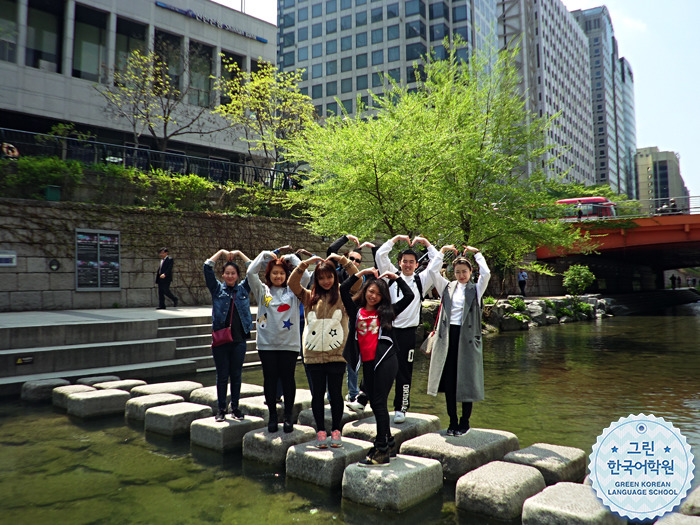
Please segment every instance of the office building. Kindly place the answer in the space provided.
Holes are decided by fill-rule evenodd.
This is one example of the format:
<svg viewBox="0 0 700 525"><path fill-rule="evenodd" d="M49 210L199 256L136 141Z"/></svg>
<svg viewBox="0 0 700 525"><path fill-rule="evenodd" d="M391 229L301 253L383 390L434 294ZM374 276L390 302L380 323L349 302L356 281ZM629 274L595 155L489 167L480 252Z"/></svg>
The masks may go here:
<svg viewBox="0 0 700 525"><path fill-rule="evenodd" d="M635 127L632 71L628 62L620 59L612 22L608 11L605 6L584 10L579 10L571 12L589 39L591 69L592 105L595 146L596 182L600 184L607 184L617 193L635 197L634 178L630 173L631 151L636 150L635 129L626 129Z"/></svg>
<svg viewBox="0 0 700 525"><path fill-rule="evenodd" d="M496 0L405 0L278 0L278 66L284 70L305 69L301 90L312 98L318 114L339 113L338 100L349 114L357 112L356 101L358 94L366 107L372 104L367 92L382 93L385 89L381 73L408 87L416 82L413 63L421 60L432 47L438 58L445 57L443 38L457 33L467 43L457 54L466 60L475 49L486 48L495 43Z"/></svg>
<svg viewBox="0 0 700 525"><path fill-rule="evenodd" d="M591 87L588 39L582 30L560 0L498 0L498 36L500 49L510 49L519 45L517 64L522 78L521 87L529 112L538 117L547 118L559 114L554 125L548 132L544 142L555 147L547 153L540 166L529 166L530 171L535 168L544 170L548 177L557 177L563 174L565 182L577 182L587 185L596 183L595 175L593 143L593 124L591 110Z"/></svg>
<svg viewBox="0 0 700 525"><path fill-rule="evenodd" d="M652 213L669 205L669 200L673 198L679 211L687 211L689 207L689 193L681 175L680 166L680 155L670 151L660 151L658 147L647 147L637 149L635 160L635 169L639 192L639 198L645 211Z"/></svg>
<svg viewBox="0 0 700 525"><path fill-rule="evenodd" d="M211 75L218 76L221 72L221 53L238 62L242 69L249 71L255 68L259 57L274 64L276 26L208 0L176 0L156 1L130 0L0 0L0 128L46 133L57 122L73 122L81 129L96 134L97 140L117 144L127 144L134 139L129 126L124 120L106 118L104 100L95 89L95 85L110 85L113 68L124 64L133 49L154 49L157 42L165 43L170 51L169 76L181 90L188 88L188 103L193 106L212 107L218 103L218 93L212 90ZM247 144L230 135L186 135L168 144L174 152L201 155L243 162L247 154ZM145 133L141 148L154 147Z"/></svg>

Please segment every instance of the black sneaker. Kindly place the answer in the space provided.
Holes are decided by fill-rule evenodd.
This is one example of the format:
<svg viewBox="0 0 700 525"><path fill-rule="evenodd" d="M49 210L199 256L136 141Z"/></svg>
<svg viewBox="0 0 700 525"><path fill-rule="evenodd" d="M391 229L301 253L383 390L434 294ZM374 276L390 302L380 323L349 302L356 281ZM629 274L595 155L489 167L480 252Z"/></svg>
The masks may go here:
<svg viewBox="0 0 700 525"><path fill-rule="evenodd" d="M397 456L397 452L398 448L396 445L395 438L392 437L388 442L388 447L391 459L395 459Z"/></svg>
<svg viewBox="0 0 700 525"><path fill-rule="evenodd" d="M362 467L382 467L389 466L390 462L390 453L388 448L381 450L373 448L364 460L360 461L358 464Z"/></svg>
<svg viewBox="0 0 700 525"><path fill-rule="evenodd" d="M454 425L450 424L447 429L446 434L448 436L455 436L456 427Z"/></svg>
<svg viewBox="0 0 700 525"><path fill-rule="evenodd" d="M215 416L215 421L218 422L222 422L225 420L225 416L226 412L223 410L219 410Z"/></svg>
<svg viewBox="0 0 700 525"><path fill-rule="evenodd" d="M178 305L179 299L176 297L173 302L174 302L174 307L177 307Z"/></svg>
<svg viewBox="0 0 700 525"><path fill-rule="evenodd" d="M464 435L468 433L470 429L469 420L467 420L461 419L454 433L455 436L460 436Z"/></svg>
<svg viewBox="0 0 700 525"><path fill-rule="evenodd" d="M231 411L232 418L235 420L243 420L245 416L239 408L232 408Z"/></svg>
<svg viewBox="0 0 700 525"><path fill-rule="evenodd" d="M286 418L285 419L283 425L283 430L285 433L289 433L293 432L294 428L293 424L290 419Z"/></svg>
<svg viewBox="0 0 700 525"><path fill-rule="evenodd" d="M278 431L278 420L277 413L271 411L269 417L268 424L267 429L268 427L268 432L273 433Z"/></svg>

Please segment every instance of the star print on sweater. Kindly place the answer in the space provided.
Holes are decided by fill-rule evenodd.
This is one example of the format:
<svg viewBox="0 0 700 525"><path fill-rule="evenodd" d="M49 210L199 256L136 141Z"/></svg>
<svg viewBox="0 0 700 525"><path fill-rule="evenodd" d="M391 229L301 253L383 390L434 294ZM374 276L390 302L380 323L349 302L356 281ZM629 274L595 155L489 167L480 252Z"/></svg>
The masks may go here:
<svg viewBox="0 0 700 525"><path fill-rule="evenodd" d="M283 321L283 326L289 330L291 330L291 326L294 324L291 322L292 321L288 319L288 320Z"/></svg>

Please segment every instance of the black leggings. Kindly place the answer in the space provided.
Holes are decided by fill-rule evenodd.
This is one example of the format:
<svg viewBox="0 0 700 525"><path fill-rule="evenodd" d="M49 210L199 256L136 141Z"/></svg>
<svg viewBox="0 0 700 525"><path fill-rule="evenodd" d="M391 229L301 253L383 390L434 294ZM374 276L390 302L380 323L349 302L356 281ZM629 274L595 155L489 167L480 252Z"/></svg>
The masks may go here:
<svg viewBox="0 0 700 525"><path fill-rule="evenodd" d="M312 400L311 406L318 431L325 431L324 397L326 392L326 384L328 387L332 419L332 426L331 430L340 430L343 411L342 385L346 366L346 362L332 362L334 363L316 364L311 364L307 365L307 373L309 374L311 382Z"/></svg>
<svg viewBox="0 0 700 525"><path fill-rule="evenodd" d="M394 328L394 341L397 348L397 358L398 368L396 377L396 381L394 403L394 411L400 411L407 412L410 405L409 401L415 348L416 342L416 327L410 327L408 328Z"/></svg>
<svg viewBox="0 0 700 525"><path fill-rule="evenodd" d="M376 420L377 432L375 442L375 446L381 450L386 450L388 443L391 438L390 422L387 404L388 397L398 370L398 360L396 354L389 356L385 356L375 370L375 360L363 362L363 384L361 388L364 393L368 396Z"/></svg>
<svg viewBox="0 0 700 525"><path fill-rule="evenodd" d="M456 394L457 390L458 351L461 328L459 325L450 325L448 352L446 359L440 384L440 390L445 392L446 407L448 415L450 419L450 426L455 427L458 423ZM473 404L472 402L462 402L462 419L468 421L471 415Z"/></svg>
<svg viewBox="0 0 700 525"><path fill-rule="evenodd" d="M265 400L270 412L276 411L276 395L278 380L282 381L284 408L284 417L291 420L292 412L294 406L296 387L294 374L295 370L296 361L299 355L297 351L268 350L259 350L258 353L262 364Z"/></svg>

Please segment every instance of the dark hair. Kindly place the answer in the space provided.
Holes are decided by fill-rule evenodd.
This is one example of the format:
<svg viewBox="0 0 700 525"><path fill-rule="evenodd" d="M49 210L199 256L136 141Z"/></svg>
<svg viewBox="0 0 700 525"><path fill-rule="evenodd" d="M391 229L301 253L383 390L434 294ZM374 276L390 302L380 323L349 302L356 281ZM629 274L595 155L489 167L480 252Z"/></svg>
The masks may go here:
<svg viewBox="0 0 700 525"><path fill-rule="evenodd" d="M471 263L467 258L460 256L455 258L452 262L453 269L458 264L466 265L469 267L470 271L473 271L473 267Z"/></svg>
<svg viewBox="0 0 700 525"><path fill-rule="evenodd" d="M168 253L168 248L166 247L162 247L159 251L158 253L162 253L163 252Z"/></svg>
<svg viewBox="0 0 700 525"><path fill-rule="evenodd" d="M417 253L413 250L414 249L409 248L399 252L397 260L400 263L402 259L405 255L413 255L417 263L419 258Z"/></svg>
<svg viewBox="0 0 700 525"><path fill-rule="evenodd" d="M226 268L230 266L234 267L240 277L241 272L239 266L234 262L232 261L228 261L224 263L223 267L223 271L225 271Z"/></svg>
<svg viewBox="0 0 700 525"><path fill-rule="evenodd" d="M329 305L333 305L339 300L339 282L337 272L333 262L325 262L325 261L318 264L314 271L314 283L311 290L311 298L309 307L312 308L322 299L326 298ZM330 289L326 290L318 284L318 277L322 274L333 274L333 284Z"/></svg>
<svg viewBox="0 0 700 525"><path fill-rule="evenodd" d="M265 270L265 279L266 283L269 287L273 286L270 280L270 275L273 267L278 266L282 267L286 275L284 285L282 286L286 285L287 280L291 272L291 267L289 263L283 258L278 259L273 259L270 261L268 263Z"/></svg>
<svg viewBox="0 0 700 525"><path fill-rule="evenodd" d="M377 287L381 296L381 300L376 309L378 314L380 326L382 330L389 331L392 329L392 324L395 318L391 297L388 285L383 279L367 280L362 287L353 297L353 301L362 308L366 307L366 292L369 287L373 285Z"/></svg>

